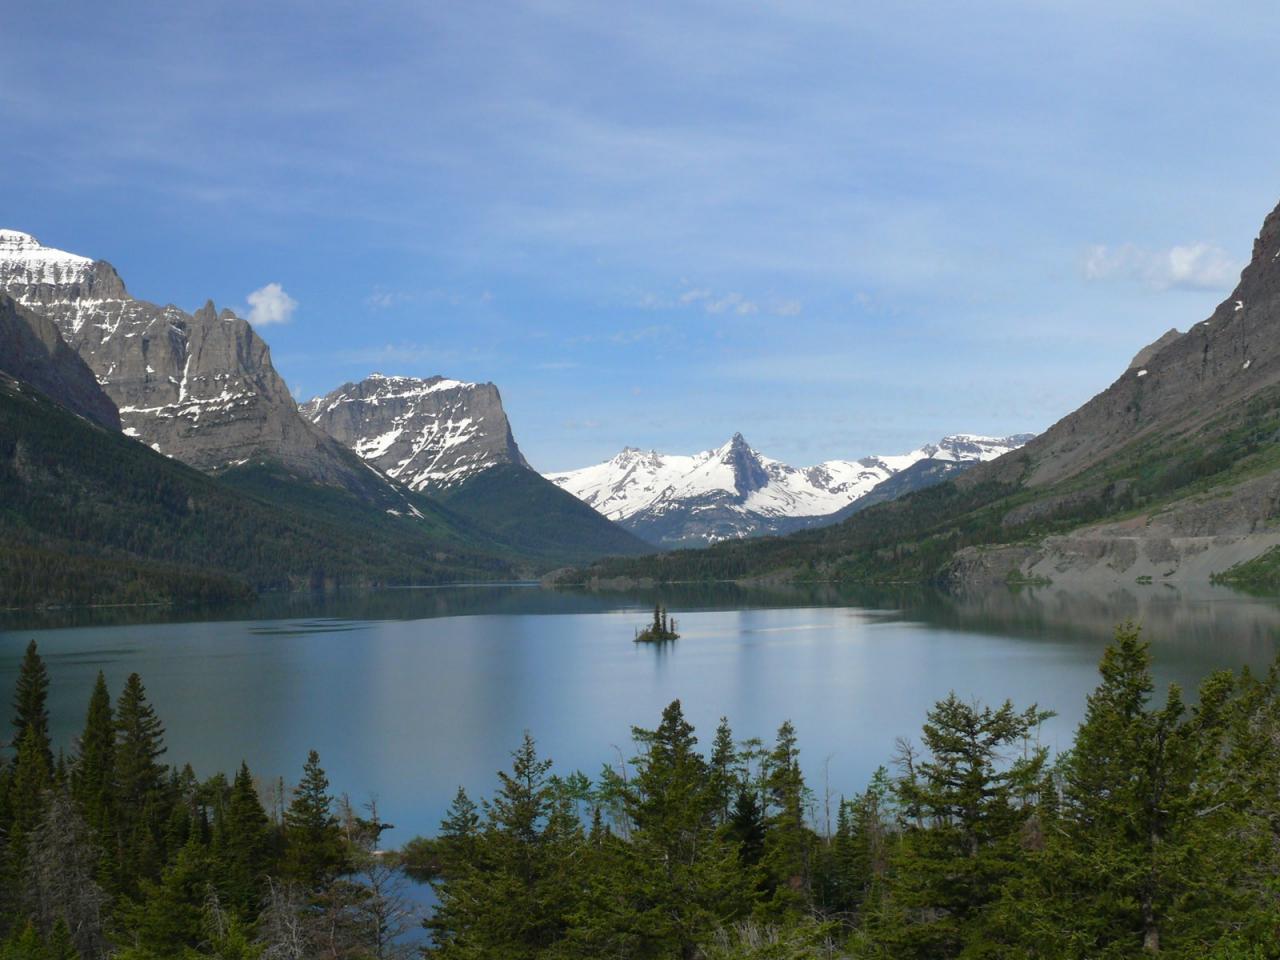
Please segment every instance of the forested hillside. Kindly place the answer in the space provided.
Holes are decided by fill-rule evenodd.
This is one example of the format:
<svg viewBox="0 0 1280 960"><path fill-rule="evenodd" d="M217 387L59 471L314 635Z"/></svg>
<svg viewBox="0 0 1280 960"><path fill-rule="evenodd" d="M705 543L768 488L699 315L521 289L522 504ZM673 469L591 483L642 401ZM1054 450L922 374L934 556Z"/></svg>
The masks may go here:
<svg viewBox="0 0 1280 960"><path fill-rule="evenodd" d="M430 583L477 577L492 579L512 576L511 564L494 552L483 554L457 534L468 526L439 507L422 500L418 516L399 517L361 506L340 490L293 482L288 487L295 509L232 489L221 482L153 452L138 442L86 422L12 379L0 378L0 540L0 607L127 602L210 602L242 597L255 590L384 583Z"/></svg>

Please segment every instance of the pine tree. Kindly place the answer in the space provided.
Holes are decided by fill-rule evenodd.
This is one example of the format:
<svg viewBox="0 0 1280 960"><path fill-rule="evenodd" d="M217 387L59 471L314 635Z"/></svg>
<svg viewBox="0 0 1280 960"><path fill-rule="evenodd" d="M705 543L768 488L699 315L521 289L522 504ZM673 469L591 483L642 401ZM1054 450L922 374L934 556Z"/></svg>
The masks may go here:
<svg viewBox="0 0 1280 960"><path fill-rule="evenodd" d="M42 739L35 725L28 725L18 746L17 758L9 788L8 808L11 818L8 837L9 870L14 879L22 876L31 853L31 839L47 808L51 783L51 776Z"/></svg>
<svg viewBox="0 0 1280 960"><path fill-rule="evenodd" d="M37 650L36 642L32 639L27 646L16 685L14 699L13 738L12 742L15 747L21 744L28 730L33 730L35 735L34 746L42 752L45 768L52 772L54 765L49 729L49 717L47 707L49 680L47 669Z"/></svg>
<svg viewBox="0 0 1280 960"><path fill-rule="evenodd" d="M344 855L340 829L333 811L333 799L328 792L329 783L315 750L311 750L305 763L303 777L285 814L285 874L308 891L320 891L342 873L344 866Z"/></svg>
<svg viewBox="0 0 1280 960"><path fill-rule="evenodd" d="M115 728L110 698L104 675L100 670L89 702L84 729L79 741L79 753L72 768L71 779L72 794L83 812L86 822L106 841L113 822L115 764Z"/></svg>
<svg viewBox="0 0 1280 960"><path fill-rule="evenodd" d="M129 676L117 704L115 720L117 739L114 753L118 797L121 803L134 810L140 809L151 795L160 792L163 786L165 769L157 760L167 751L164 742L164 729L148 699L139 674L134 673Z"/></svg>
<svg viewBox="0 0 1280 960"><path fill-rule="evenodd" d="M763 858L766 832L766 826L763 810L754 790L744 786L738 791L731 816L727 826L727 835L737 846L739 860L746 868L755 868Z"/></svg>
<svg viewBox="0 0 1280 960"><path fill-rule="evenodd" d="M211 878L215 868L206 846L193 837L164 870L159 882L144 881L141 898L131 911L130 924L141 946L157 957L177 957L198 946L205 936L204 910L213 888Z"/></svg>
<svg viewBox="0 0 1280 960"><path fill-rule="evenodd" d="M229 792L218 845L219 865L223 878L221 888L226 906L243 919L252 919L256 914L262 886L272 858L272 837L268 820L247 765L243 761Z"/></svg>
<svg viewBox="0 0 1280 960"><path fill-rule="evenodd" d="M812 866L816 837L806 824L805 812L808 796L799 762L798 739L793 725L787 720L778 730L775 746L767 758L765 784L769 815L762 865L766 871L771 892L769 911L775 917L801 908L811 895Z"/></svg>
<svg viewBox="0 0 1280 960"><path fill-rule="evenodd" d="M710 788L714 814L717 824L725 824L730 820L734 801L741 783L738 769L739 761L731 729L727 717L721 717L714 739L709 764Z"/></svg>
<svg viewBox="0 0 1280 960"><path fill-rule="evenodd" d="M486 823L472 860L432 881L441 904L427 925L440 958L502 957L514 960L533 960L564 938L576 900L574 861L583 844L582 829L565 797L558 799L550 776L551 761L538 758L534 740L526 733L520 747L513 752L511 772L499 772L499 792L486 806Z"/></svg>
<svg viewBox="0 0 1280 960"><path fill-rule="evenodd" d="M1240 922L1240 894L1249 887L1239 879L1251 855L1241 817L1252 801L1234 782L1227 767L1234 681L1228 673L1206 678L1196 709L1188 714L1177 686L1171 686L1163 707L1153 707L1149 649L1134 626L1122 626L1100 664L1101 683L1092 693L1073 748L1062 764L1063 802L1033 885L1020 898L1036 908L1027 919L1029 941L1047 936L1075 945L1073 955L1107 958L1190 950L1193 955Z"/></svg>
<svg viewBox="0 0 1280 960"><path fill-rule="evenodd" d="M715 929L748 914L752 897L752 875L742 869L737 846L717 827L716 804L707 761L696 751L697 739L677 700L668 705L656 730L633 728L633 736L644 751L634 760L638 772L627 794L629 815L634 827L629 844L614 847L614 859L598 882L574 932L575 943L592 955L615 955L694 957Z"/></svg>
<svg viewBox="0 0 1280 960"><path fill-rule="evenodd" d="M165 791L165 768L157 761L165 752L163 727L148 699L140 677L135 673L130 675L119 698L115 714L116 742L114 750L114 800L120 851L118 858L119 878L123 890L131 892L140 878L155 878L164 862L163 829L168 819Z"/></svg>
<svg viewBox="0 0 1280 960"><path fill-rule="evenodd" d="M470 862L475 858L480 827L479 809L460 785L440 827L438 848L442 870L448 871Z"/></svg>
<svg viewBox="0 0 1280 960"><path fill-rule="evenodd" d="M1034 812L1033 795L1042 778L1046 753L1037 747L1017 757L1047 714L1034 707L1017 712L1009 701L996 710L964 703L953 693L930 710L922 733L928 756L896 785L901 803L919 820L904 833L893 875L892 896L910 914L893 939L893 956L938 960L986 949L995 923L990 918L1003 886L1024 868L1026 858L1021 846L1022 829Z"/></svg>

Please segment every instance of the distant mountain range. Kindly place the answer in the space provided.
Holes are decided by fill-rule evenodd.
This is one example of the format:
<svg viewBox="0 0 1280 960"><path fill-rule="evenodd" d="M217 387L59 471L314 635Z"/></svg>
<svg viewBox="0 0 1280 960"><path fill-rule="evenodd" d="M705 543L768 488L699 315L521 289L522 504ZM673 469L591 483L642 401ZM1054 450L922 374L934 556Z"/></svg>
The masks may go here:
<svg viewBox="0 0 1280 960"><path fill-rule="evenodd" d="M566 579L581 581L638 577L660 580L739 579L807 579L893 582L932 581L963 589L994 583L1057 584L1069 587L1125 586L1134 589L1212 579L1275 593L1280 587L1280 206L1266 217L1236 288L1209 316L1183 332L1172 329L1140 351L1111 386L1019 449L968 469L947 481L857 513L834 526L781 538L717 544L705 551L676 553L634 561L606 561Z"/></svg>
<svg viewBox="0 0 1280 960"><path fill-rule="evenodd" d="M669 546L703 545L721 540L782 533L838 522L865 500L876 503L940 481L967 466L996 458L1027 443L1032 434L995 438L961 434L950 436L902 455L871 456L856 460L833 460L800 469L759 453L738 433L722 446L693 455L665 454L628 447L606 462L577 470L547 474L549 479L601 513L654 544ZM896 484L885 486L891 478L900 478Z"/></svg>

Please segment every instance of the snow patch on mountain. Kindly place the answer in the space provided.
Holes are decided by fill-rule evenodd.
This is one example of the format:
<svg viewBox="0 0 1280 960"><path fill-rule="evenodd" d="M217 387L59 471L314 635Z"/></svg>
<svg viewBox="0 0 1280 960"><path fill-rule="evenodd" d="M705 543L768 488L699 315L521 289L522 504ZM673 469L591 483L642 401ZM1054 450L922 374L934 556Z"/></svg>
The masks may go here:
<svg viewBox="0 0 1280 960"><path fill-rule="evenodd" d="M951 435L902 455L871 456L856 460L831 460L800 469L753 450L739 433L719 447L691 455L666 454L627 447L608 461L581 469L546 474L548 478L607 517L638 531L648 527L661 527L663 543L692 539L711 540L779 530L776 521L829 516L871 492L881 482L924 459L974 463L994 459L1028 441L1031 435L996 438L965 434Z"/></svg>
<svg viewBox="0 0 1280 960"><path fill-rule="evenodd" d="M515 443L496 387L490 383L471 383L437 376L427 379L374 373L358 383L350 383L301 405L303 416L384 472L416 490L436 490L451 487L499 463L526 464Z"/></svg>

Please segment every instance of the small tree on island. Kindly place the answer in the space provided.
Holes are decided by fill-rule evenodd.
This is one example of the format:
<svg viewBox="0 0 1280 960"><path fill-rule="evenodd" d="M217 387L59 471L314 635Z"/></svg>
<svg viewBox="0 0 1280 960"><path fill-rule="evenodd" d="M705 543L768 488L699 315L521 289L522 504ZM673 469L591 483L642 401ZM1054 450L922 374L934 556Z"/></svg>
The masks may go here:
<svg viewBox="0 0 1280 960"><path fill-rule="evenodd" d="M642 631L638 631L635 637L636 642L659 642L677 639L679 635L676 630L676 622L674 618L670 618L665 607L659 603L654 606L652 623Z"/></svg>

